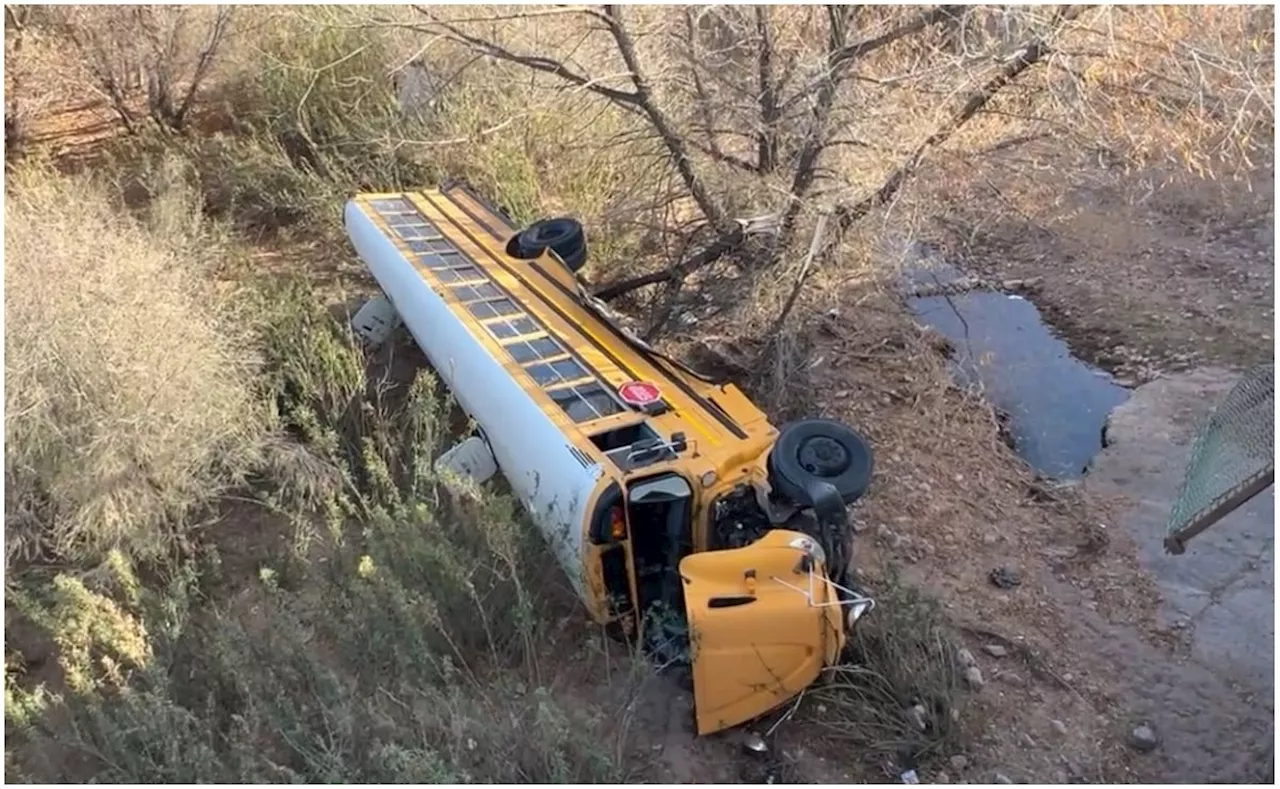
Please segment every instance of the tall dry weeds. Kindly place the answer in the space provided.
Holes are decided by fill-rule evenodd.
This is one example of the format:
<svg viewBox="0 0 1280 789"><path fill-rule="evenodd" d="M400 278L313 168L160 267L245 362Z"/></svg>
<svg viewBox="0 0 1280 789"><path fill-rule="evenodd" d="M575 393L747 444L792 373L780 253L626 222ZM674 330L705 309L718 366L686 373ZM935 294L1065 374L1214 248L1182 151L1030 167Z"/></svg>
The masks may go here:
<svg viewBox="0 0 1280 789"><path fill-rule="evenodd" d="M561 635L550 625L565 613L544 590L548 554L508 496L436 477L429 463L446 437L443 405L428 374L396 383L370 374L369 361L341 322L333 319L308 287L270 289L263 334L264 391L274 396L300 451L337 470L340 479L317 487L315 496L284 495L279 484L261 490L264 507L312 528L310 538L294 542L290 556L260 554L256 578L240 578L235 602L196 606L201 580L188 564L167 589L139 588L128 572L117 572L95 593L67 576L23 596L24 610L68 650L61 661L79 682L59 699L5 676L11 724L29 746L21 750L20 768L32 776L135 782L617 782L628 777L627 728L589 703L561 694L551 686L559 668L546 660ZM47 754L75 754L79 773ZM297 477L297 467L286 470L278 484ZM138 621L148 624L142 643L136 638ZM103 656L116 671L102 671Z"/></svg>
<svg viewBox="0 0 1280 789"><path fill-rule="evenodd" d="M92 562L113 547L135 557L154 557L167 551L179 525L199 506L242 478L262 443L266 422L252 392L253 365L235 324L227 319L224 299L206 276L219 255L200 232L199 206L180 190L157 198L152 210L158 224L150 228L121 212L104 186L85 179L65 179L45 169L31 168L12 175L5 206L6 310L5 456L7 559L57 558Z"/></svg>

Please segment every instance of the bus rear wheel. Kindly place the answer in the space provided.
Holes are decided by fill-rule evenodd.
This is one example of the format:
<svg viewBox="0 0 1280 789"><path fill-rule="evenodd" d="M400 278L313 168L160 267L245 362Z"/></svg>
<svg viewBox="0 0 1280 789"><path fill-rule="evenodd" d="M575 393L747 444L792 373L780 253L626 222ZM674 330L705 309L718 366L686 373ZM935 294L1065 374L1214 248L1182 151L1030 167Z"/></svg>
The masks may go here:
<svg viewBox="0 0 1280 789"><path fill-rule="evenodd" d="M771 484L782 494L798 505L812 507L817 503L812 500L809 483L819 480L834 487L845 504L851 504L863 496L870 485L873 468L873 454L867 441L843 423L825 419L807 419L787 424L781 431L768 460Z"/></svg>
<svg viewBox="0 0 1280 789"><path fill-rule="evenodd" d="M507 245L507 252L514 257L525 259L537 258L545 249L552 249L571 272L576 273L585 265L587 256L587 246L585 232L580 222L569 217L557 217L536 222L511 238Z"/></svg>

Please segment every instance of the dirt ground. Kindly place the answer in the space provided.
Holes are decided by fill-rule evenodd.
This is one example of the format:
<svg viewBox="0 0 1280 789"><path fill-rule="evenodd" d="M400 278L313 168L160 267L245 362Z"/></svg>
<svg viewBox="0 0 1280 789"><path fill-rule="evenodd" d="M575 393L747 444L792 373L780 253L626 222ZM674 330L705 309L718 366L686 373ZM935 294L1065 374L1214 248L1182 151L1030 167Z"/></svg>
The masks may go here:
<svg viewBox="0 0 1280 789"><path fill-rule="evenodd" d="M1079 637L1085 617L1128 628L1154 644L1163 640L1154 620L1155 589L1135 572L1129 545L1100 526L1106 509L1069 494L1056 503L1034 494L1033 477L1004 444L991 407L952 386L943 358L930 336L916 329L897 302L883 295L847 292L815 305L817 341L811 355L822 360L811 372L819 413L845 420L867 435L876 450L877 468L872 490L858 507L857 566L871 587L890 564L899 567L908 581L936 591L978 662L986 684L969 699L978 739L964 755L965 766L920 774L921 781L992 782L998 773L1015 782L1124 782L1157 777L1125 747L1125 690ZM823 753L833 780L869 779L854 754ZM1022 574L1021 585L1005 591L989 583L989 571L1006 566ZM797 748L814 741L802 728L784 725L779 738ZM991 657L984 646L1018 644L1004 658ZM825 312L856 301L861 306L839 318Z"/></svg>
<svg viewBox="0 0 1280 789"><path fill-rule="evenodd" d="M1162 595L1138 557L1153 552L1117 526L1131 504L1112 485L1047 492L1002 441L990 406L954 389L934 341L914 326L899 302L863 287L831 289L809 306L816 325L811 386L818 412L846 420L870 436L877 453L876 481L860 508L859 568L872 573L896 563L913 579L940 592L987 680L970 709L981 735L956 766L920 775L925 782L992 782L1000 776L1016 782L1267 782L1273 769L1271 700L1253 697L1211 663L1191 663L1179 627L1157 617ZM912 205L917 235L943 245L957 265L988 280L1029 282L1026 294L1075 353L1131 386L1203 364L1239 370L1274 358L1274 216L1271 166L1262 167L1247 181L1212 181L1152 171L1128 174L1043 149L1009 152L981 178L944 166L922 182L910 203L939 207L924 218ZM1126 742L1134 728L1161 715L1178 719L1177 731L1151 753L1140 753ZM1013 590L996 589L986 575L1000 565L1019 570L1024 581ZM824 753L834 780L857 778L847 754ZM996 659L983 648L1008 640L1029 647ZM798 750L813 740L800 730L788 738ZM1030 169L1066 173L1063 178L1034 177Z"/></svg>
<svg viewBox="0 0 1280 789"><path fill-rule="evenodd" d="M1196 754L1188 759L1137 753L1126 745L1126 736L1150 709L1139 702L1163 691L1165 704L1216 711L1236 709L1238 702L1221 682L1215 689L1227 698L1204 698L1204 684L1192 681L1176 642L1176 633L1155 618L1158 595L1152 579L1136 562L1140 547L1113 526L1120 503L1069 491L1049 502L1001 442L986 406L942 389L940 381L902 353L896 377L888 360L873 366L858 358L858 346L865 347L871 309L858 312L857 330L846 326L852 340L833 340L849 360L822 375L825 410L846 416L873 436L880 461L877 483L864 508L863 561L876 565L884 561L905 562L913 578L940 591L958 626L971 635L969 646L987 680L974 711L986 728L962 772L951 770L950 780L991 781L998 772L1016 782L1165 782L1257 779L1266 765L1222 754L1223 745L1243 732L1203 731L1204 741L1183 743ZM1006 639L1026 644L1038 658L1033 662L989 656L983 647ZM1021 586L1000 591L988 581L987 572L1002 565L1023 573ZM1250 732L1256 745L1270 739L1270 732ZM897 322L890 307L885 308L885 324Z"/></svg>
<svg viewBox="0 0 1280 789"><path fill-rule="evenodd" d="M1189 665L1177 633L1154 617L1160 594L1136 558L1151 546L1138 545L1115 526L1127 503L1099 488L1044 496L999 439L987 406L945 389L947 378L906 329L898 303L861 301L854 320L828 321L815 383L824 411L847 418L871 436L878 453L877 481L863 508L862 561L904 561L920 581L940 590L962 629L970 624L1028 644L1043 662L1038 666L987 655L982 637L969 644L989 682L975 713L985 717L985 731L963 770L921 779L991 781L997 772L1016 782L1157 782L1270 780L1271 701L1251 698L1211 668ZM1028 295L1077 354L1133 384L1207 363L1237 370L1273 358L1274 216L1269 166L1248 183L1172 178L1162 190L1152 174L1124 176L1080 161L1058 182L1028 178L1015 160L968 185L937 174L961 200L943 202L949 209L920 223L920 233L942 241L964 268L990 279L1033 281ZM1176 746L1143 755L1125 744L1130 731L1155 711L1195 720ZM987 571L1004 564L1024 573L1022 586L1003 592L987 582ZM859 296L829 297L832 308Z"/></svg>

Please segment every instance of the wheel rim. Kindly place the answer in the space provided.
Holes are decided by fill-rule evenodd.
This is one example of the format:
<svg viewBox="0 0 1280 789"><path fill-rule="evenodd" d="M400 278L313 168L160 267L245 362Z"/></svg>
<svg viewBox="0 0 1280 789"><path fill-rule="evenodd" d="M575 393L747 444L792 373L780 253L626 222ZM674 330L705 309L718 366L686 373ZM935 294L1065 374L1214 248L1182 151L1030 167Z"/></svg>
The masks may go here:
<svg viewBox="0 0 1280 789"><path fill-rule="evenodd" d="M826 478L838 476L849 468L851 460L849 451L838 441L826 436L816 436L803 440L797 452L797 459L801 467L811 474Z"/></svg>

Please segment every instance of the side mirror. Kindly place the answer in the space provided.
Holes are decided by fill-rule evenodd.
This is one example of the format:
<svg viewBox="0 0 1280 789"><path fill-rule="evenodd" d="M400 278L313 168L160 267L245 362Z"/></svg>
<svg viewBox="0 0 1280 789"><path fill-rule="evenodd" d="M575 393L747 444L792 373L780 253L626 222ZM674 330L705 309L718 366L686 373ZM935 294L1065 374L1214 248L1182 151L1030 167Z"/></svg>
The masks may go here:
<svg viewBox="0 0 1280 789"><path fill-rule="evenodd" d="M813 503L813 509L820 522L841 525L846 521L847 513L844 502L835 486L823 479L813 478L807 481L805 488Z"/></svg>
<svg viewBox="0 0 1280 789"><path fill-rule="evenodd" d="M765 739L756 732L745 732L743 739L743 748L749 752L760 755L766 754L769 750Z"/></svg>

